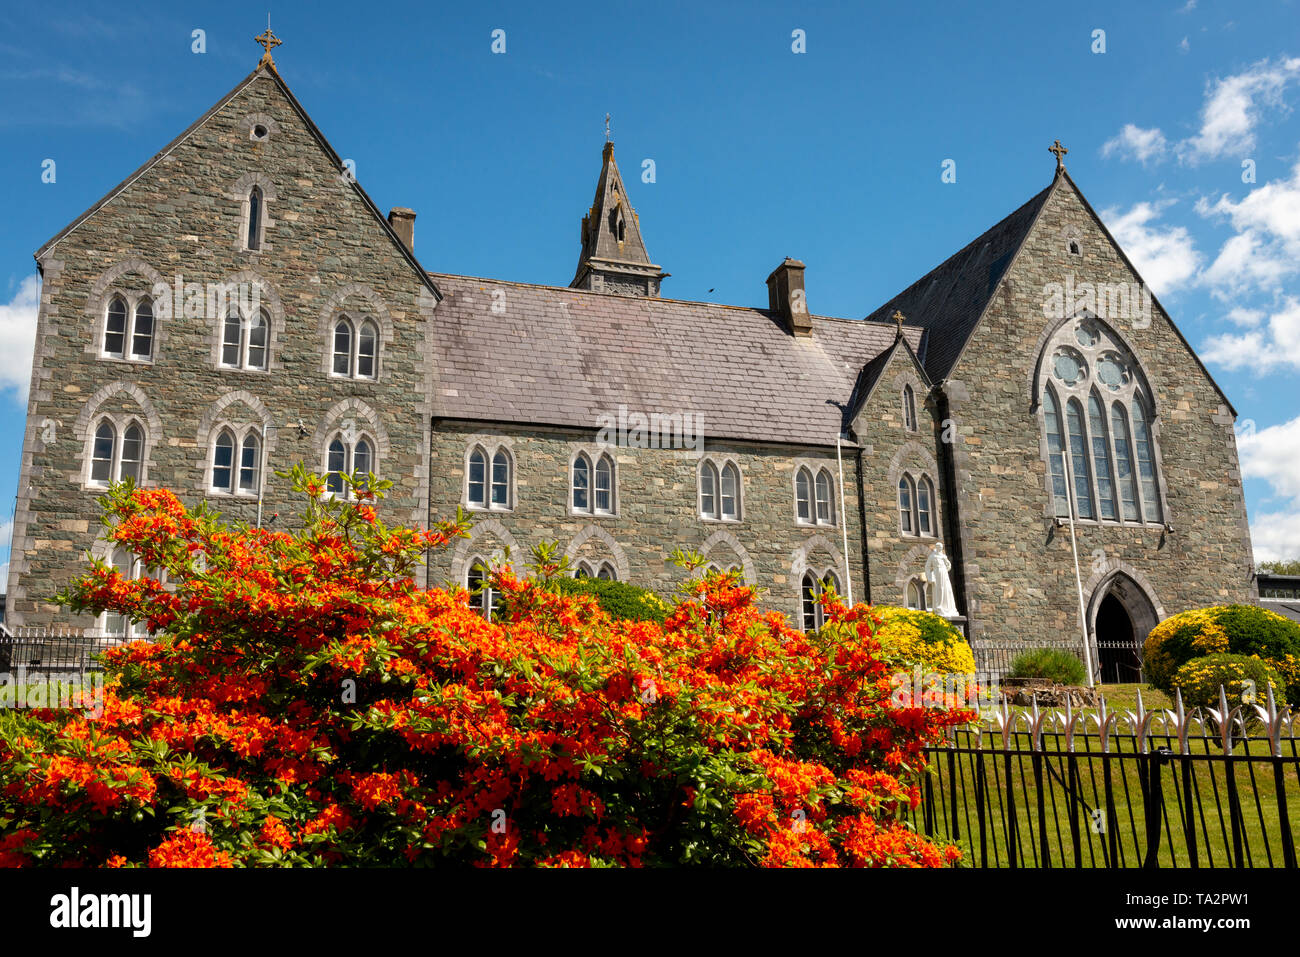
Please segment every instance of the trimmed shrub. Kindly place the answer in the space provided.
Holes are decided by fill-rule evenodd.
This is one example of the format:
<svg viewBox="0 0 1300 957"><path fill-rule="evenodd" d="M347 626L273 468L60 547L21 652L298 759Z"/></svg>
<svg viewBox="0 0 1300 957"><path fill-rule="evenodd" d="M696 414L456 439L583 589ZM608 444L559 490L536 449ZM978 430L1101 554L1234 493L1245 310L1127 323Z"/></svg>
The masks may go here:
<svg viewBox="0 0 1300 957"><path fill-rule="evenodd" d="M1273 687L1275 698L1281 699L1284 684L1275 670L1257 656L1217 653L1192 659L1181 666L1172 679L1173 686L1181 690L1185 707L1218 707L1220 695L1220 685L1224 688L1229 705L1264 703L1269 685ZM1252 688L1246 681L1253 681L1253 696L1246 696L1246 692Z"/></svg>
<svg viewBox="0 0 1300 957"><path fill-rule="evenodd" d="M1073 653L1057 648L1040 648L1026 651L1019 654L1014 658L1008 676L1014 678L1036 678L1050 680L1060 685L1081 686L1086 682L1086 670L1082 662Z"/></svg>
<svg viewBox="0 0 1300 957"><path fill-rule="evenodd" d="M662 625L670 607L652 591L623 582L596 578L580 578L556 577L550 583L555 593L563 595L592 595L603 609L612 619L630 621L652 621Z"/></svg>
<svg viewBox="0 0 1300 957"><path fill-rule="evenodd" d="M1154 687L1172 694L1174 676L1182 665L1195 658L1226 653L1242 656L1256 656L1268 663L1282 680L1287 700L1293 705L1300 705L1300 625L1274 612L1252 605L1225 605L1187 611L1170 617L1155 627L1147 637L1144 648L1144 665L1148 679Z"/></svg>
<svg viewBox="0 0 1300 957"><path fill-rule="evenodd" d="M943 674L958 673L973 674L975 670L973 654L963 635L947 619L929 612L890 606L878 606L873 609L882 622L874 636L881 644L881 654L891 660L909 665L920 665L928 672Z"/></svg>

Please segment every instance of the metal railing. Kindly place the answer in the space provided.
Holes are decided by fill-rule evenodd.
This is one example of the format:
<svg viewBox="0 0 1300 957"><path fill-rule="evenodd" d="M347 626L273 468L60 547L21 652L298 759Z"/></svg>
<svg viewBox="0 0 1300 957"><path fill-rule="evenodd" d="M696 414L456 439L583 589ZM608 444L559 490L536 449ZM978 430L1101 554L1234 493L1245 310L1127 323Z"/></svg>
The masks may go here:
<svg viewBox="0 0 1300 957"><path fill-rule="evenodd" d="M921 806L911 815L916 828L931 837L964 846L968 863L983 867L1297 867L1295 824L1300 823L1300 765L1294 716L1269 696L1266 704L1229 707L1221 689L1219 707L1186 711L1178 694L1172 711L1146 711L1139 695L1137 710L1116 714L1102 705L1095 711L1013 709L1005 703L983 725L954 731L945 744L927 750L933 772L923 781Z"/></svg>
<svg viewBox="0 0 1300 957"><path fill-rule="evenodd" d="M1000 639L977 639L970 641L976 673L1000 679L1007 677L1017 656L1028 651L1043 648L1053 648L1072 655L1083 663L1083 658L1079 642L1065 643L1030 643ZM1136 641L1093 641L1094 661L1099 683L1139 683L1146 680L1142 665L1142 645Z"/></svg>
<svg viewBox="0 0 1300 957"><path fill-rule="evenodd" d="M97 670L103 666L98 655L108 648L135 640L119 634L95 633L39 627L0 630L0 672L16 672L23 669L32 672L81 672Z"/></svg>

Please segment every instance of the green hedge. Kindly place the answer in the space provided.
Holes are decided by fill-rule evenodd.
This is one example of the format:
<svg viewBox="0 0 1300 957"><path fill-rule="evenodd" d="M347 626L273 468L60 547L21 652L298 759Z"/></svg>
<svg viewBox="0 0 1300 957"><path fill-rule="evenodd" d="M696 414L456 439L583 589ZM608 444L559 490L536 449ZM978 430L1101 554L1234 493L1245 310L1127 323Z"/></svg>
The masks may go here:
<svg viewBox="0 0 1300 957"><path fill-rule="evenodd" d="M580 578L558 577L549 584L555 592L566 595L585 594L594 596L604 611L612 618L635 621L651 621L662 623L670 610L669 606L652 591L623 582L594 578Z"/></svg>

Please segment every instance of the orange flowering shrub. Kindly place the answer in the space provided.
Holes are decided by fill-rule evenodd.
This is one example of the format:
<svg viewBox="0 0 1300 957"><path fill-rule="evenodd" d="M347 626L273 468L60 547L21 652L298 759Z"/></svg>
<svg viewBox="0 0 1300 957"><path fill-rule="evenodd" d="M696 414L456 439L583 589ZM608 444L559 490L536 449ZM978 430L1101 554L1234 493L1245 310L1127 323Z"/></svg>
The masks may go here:
<svg viewBox="0 0 1300 957"><path fill-rule="evenodd" d="M321 479L296 469L289 477L308 502L303 529L294 532L228 527L204 507L192 512L168 491L114 488L103 502L108 536L158 575L130 581L98 562L59 598L77 612L112 611L146 623L157 638L109 651L103 713L50 710L0 713L0 865L183 866L321 865L638 866L938 866L957 860L955 848L934 845L902 823L902 811L918 805L924 747L971 712L892 706L888 668L872 635L879 623L869 607L826 602L829 627L808 636L756 607L753 591L726 574L693 579L664 623L611 620L591 597L558 595L545 584L554 567L539 567L540 582L492 572L502 603L495 623L477 615L464 591L423 590L412 580L426 553L465 531L461 518L428 531L385 526L370 504L387 484L357 490L357 502L324 497Z"/></svg>

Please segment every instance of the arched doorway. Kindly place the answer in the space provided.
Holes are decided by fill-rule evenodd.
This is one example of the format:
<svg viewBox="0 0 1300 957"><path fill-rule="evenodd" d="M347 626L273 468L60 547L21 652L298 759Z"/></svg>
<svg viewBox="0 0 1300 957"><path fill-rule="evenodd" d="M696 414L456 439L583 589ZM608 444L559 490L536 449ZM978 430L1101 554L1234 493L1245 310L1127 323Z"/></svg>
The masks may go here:
<svg viewBox="0 0 1300 957"><path fill-rule="evenodd" d="M1155 605L1140 586L1129 576L1119 573L1102 583L1094 592L1090 614L1097 672L1102 683L1136 683L1142 680L1142 649L1146 636L1159 620Z"/></svg>

